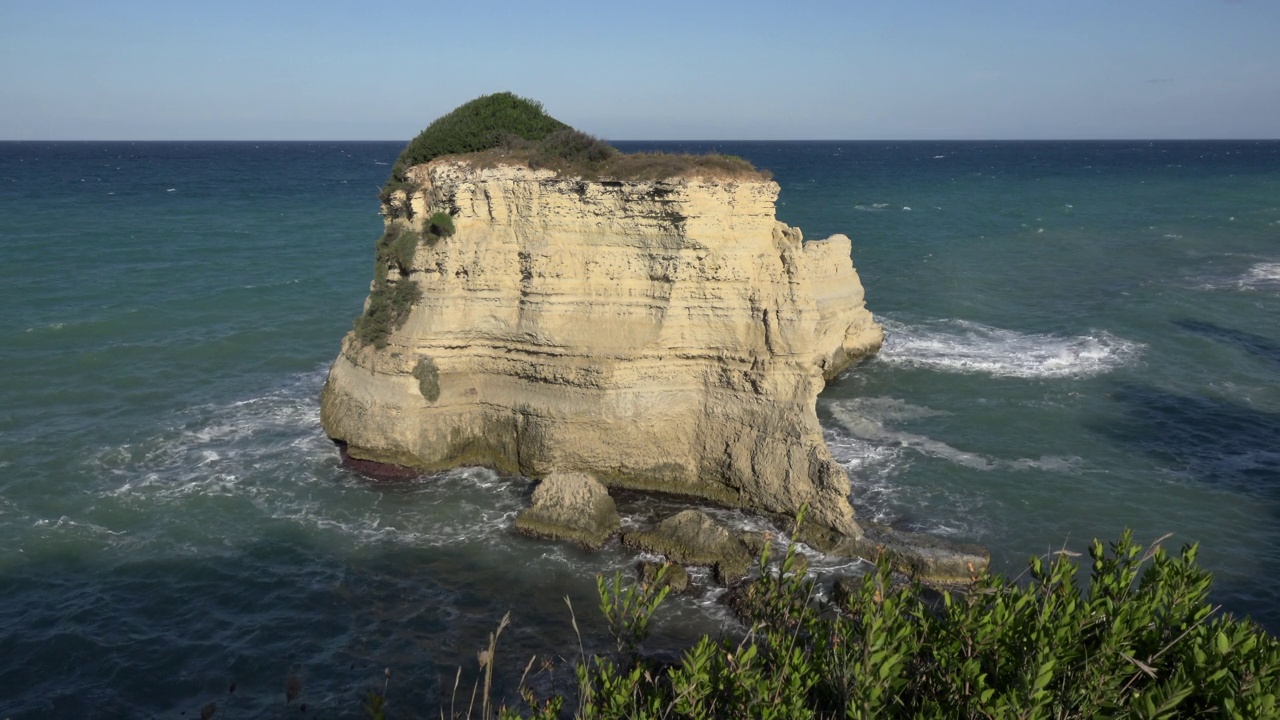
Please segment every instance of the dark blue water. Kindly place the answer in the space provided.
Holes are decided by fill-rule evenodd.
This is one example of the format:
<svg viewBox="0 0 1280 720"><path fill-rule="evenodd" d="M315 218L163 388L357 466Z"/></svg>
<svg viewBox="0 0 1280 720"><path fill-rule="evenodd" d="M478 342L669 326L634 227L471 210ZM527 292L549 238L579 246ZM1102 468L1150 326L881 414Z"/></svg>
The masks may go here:
<svg viewBox="0 0 1280 720"><path fill-rule="evenodd" d="M629 568L631 557L612 546L595 555L513 536L506 529L530 484L476 469L395 485L375 484L341 469L317 418L319 384L367 291L379 221L376 193L401 143L0 143L0 398L0 717L196 717L203 703L219 702L219 716L248 718L285 710L284 683L295 676L304 689L287 711L300 716L360 716L360 698L394 670L389 696L399 709L433 716L463 665L462 695L470 692L476 653L504 612L513 611L500 656L500 680L514 682L532 653L547 654L555 669L537 676L546 688L568 681L576 646L563 596L572 600L589 649L606 642L594 610L594 574ZM848 233L871 307L890 333L883 353L830 385L817 405L833 451L854 478L854 502L864 516L990 546L997 569L1016 574L1029 555L1134 529L1143 540L1174 532L1170 543L1201 542L1225 610L1280 625L1280 408L1280 143L844 143L619 143L629 149L672 148L737 153L772 171L781 188L778 216L813 238ZM710 593L664 607L656 641L673 645L726 622ZM752 525L746 515L720 512L729 523ZM631 503L637 517L655 506Z"/></svg>

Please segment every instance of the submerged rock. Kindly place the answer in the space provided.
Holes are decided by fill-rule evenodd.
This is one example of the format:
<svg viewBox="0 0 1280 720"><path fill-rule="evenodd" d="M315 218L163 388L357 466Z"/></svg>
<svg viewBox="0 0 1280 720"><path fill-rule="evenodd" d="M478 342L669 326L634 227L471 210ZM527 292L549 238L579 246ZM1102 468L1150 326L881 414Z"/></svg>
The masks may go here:
<svg viewBox="0 0 1280 720"><path fill-rule="evenodd" d="M834 578L830 596L833 603L839 607L845 607L859 596L864 578L857 576L841 575Z"/></svg>
<svg viewBox="0 0 1280 720"><path fill-rule="evenodd" d="M536 537L571 541L590 549L597 549L620 528L620 519L613 500L604 486L587 473L552 473L542 480L533 492L531 506L520 512L513 523L517 532Z"/></svg>
<svg viewBox="0 0 1280 720"><path fill-rule="evenodd" d="M774 219L778 185L762 177L687 176L643 181L575 178L520 166L474 164L465 156L450 156L404 170L405 181L386 197L387 226L364 324L346 337L322 392L321 423L351 458L431 471L476 464L535 478L566 471L592 472L606 486L673 493L768 513L793 514L807 503L810 519L846 537L859 538L845 470L831 458L815 413L815 399L827 380L880 346L884 334L865 307L847 236L804 242L800 231ZM451 218L452 233L436 231L442 212Z"/></svg>
<svg viewBox="0 0 1280 720"><path fill-rule="evenodd" d="M646 584L655 582L661 570L666 568L662 580L663 585L670 587L672 592L679 593L685 592L690 588L691 580L687 570L681 565L674 563L661 563L649 561L641 561L638 567L638 575L641 582Z"/></svg>
<svg viewBox="0 0 1280 720"><path fill-rule="evenodd" d="M935 536L898 531L878 523L863 522L863 535L855 539L807 522L796 533L797 539L826 554L838 557L866 559L873 562L883 556L888 558L895 570L910 578L935 586L965 585L986 572L989 564L989 552L980 545L955 543Z"/></svg>
<svg viewBox="0 0 1280 720"><path fill-rule="evenodd" d="M622 537L622 543L629 548L661 555L676 563L712 567L718 583L727 585L746 576L751 565L751 557L738 537L701 511L685 510L660 522L650 530L627 532Z"/></svg>
<svg viewBox="0 0 1280 720"><path fill-rule="evenodd" d="M771 535L767 533L755 531L742 531L738 533L739 539L747 550L750 556L754 559L760 557L764 550L769 544L771 539Z"/></svg>
<svg viewBox="0 0 1280 720"><path fill-rule="evenodd" d="M959 584L921 584L912 588L927 609L936 613L944 611L946 602L945 595L950 594L954 597L960 597L968 592L969 585ZM840 575L833 578L830 596L831 602L839 609L850 609L850 605L857 605L866 577ZM894 575L889 587L896 588L911 584L902 575Z"/></svg>
<svg viewBox="0 0 1280 720"><path fill-rule="evenodd" d="M872 560L883 554L888 554L895 569L911 578L933 585L965 585L986 572L989 562L989 552L979 545L955 543L935 536L897 531L874 523L867 523L863 538L845 540L853 555Z"/></svg>

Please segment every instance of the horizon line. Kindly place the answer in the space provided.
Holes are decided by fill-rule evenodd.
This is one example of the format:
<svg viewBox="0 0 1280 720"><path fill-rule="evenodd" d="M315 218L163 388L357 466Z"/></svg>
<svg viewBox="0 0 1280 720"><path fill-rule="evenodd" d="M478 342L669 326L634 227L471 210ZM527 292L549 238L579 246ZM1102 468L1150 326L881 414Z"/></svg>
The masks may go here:
<svg viewBox="0 0 1280 720"><path fill-rule="evenodd" d="M1011 143L1022 142L1273 142L1280 141L1278 137L1237 138L1225 137L1135 138L951 138L843 139L820 138L816 139L641 139L634 138L620 139L601 138L608 142L687 143L873 143L950 142L972 142L976 143L1005 142ZM0 143L393 143L409 143L408 139L346 139L338 138L316 139L194 139L139 139L135 138L83 139L66 138L52 139L0 139Z"/></svg>

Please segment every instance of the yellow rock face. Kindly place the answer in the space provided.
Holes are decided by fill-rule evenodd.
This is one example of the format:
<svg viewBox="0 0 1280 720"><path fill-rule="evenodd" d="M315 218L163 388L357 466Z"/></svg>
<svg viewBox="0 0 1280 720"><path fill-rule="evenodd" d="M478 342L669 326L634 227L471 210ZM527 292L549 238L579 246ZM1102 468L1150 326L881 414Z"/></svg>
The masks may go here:
<svg viewBox="0 0 1280 720"><path fill-rule="evenodd" d="M434 211L452 212L456 231L452 237L421 243L405 271L391 263L389 281L417 283L422 298L381 350L348 334L322 393L322 419L327 432L357 458L435 470L474 463L538 478L554 472L589 471L607 485L684 494L762 511L789 515L808 502L810 519L848 535L861 535L848 502L848 477L831 459L815 414L816 396L828 380L854 360L878 349L884 335L867 310L845 235L804 243L800 231L775 220L776 183L683 178L660 182L588 182L519 167L477 169L456 158L410 169L421 189L392 199L388 214L417 230ZM426 359L435 370L435 384L425 396L414 370Z"/></svg>

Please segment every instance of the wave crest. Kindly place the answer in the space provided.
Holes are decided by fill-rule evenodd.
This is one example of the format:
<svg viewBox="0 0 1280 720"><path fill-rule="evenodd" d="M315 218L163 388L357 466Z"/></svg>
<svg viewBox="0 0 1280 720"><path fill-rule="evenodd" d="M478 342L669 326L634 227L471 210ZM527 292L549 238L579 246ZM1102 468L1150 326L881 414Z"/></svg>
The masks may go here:
<svg viewBox="0 0 1280 720"><path fill-rule="evenodd" d="M1280 262L1268 261L1255 263L1243 272L1237 275L1225 276L1213 276L1198 278L1197 288L1203 290L1223 290L1280 292Z"/></svg>
<svg viewBox="0 0 1280 720"><path fill-rule="evenodd" d="M1255 264L1248 269L1239 280L1240 286L1248 289L1280 288L1280 262L1265 262Z"/></svg>
<svg viewBox="0 0 1280 720"><path fill-rule="evenodd" d="M1092 376L1113 370L1133 362L1141 353L1144 346L1104 332L1072 337L1047 334L1021 333L962 320L931 321L913 325L881 319L887 338L877 358L882 363L956 373L984 373L997 377L1040 378L1067 378Z"/></svg>

